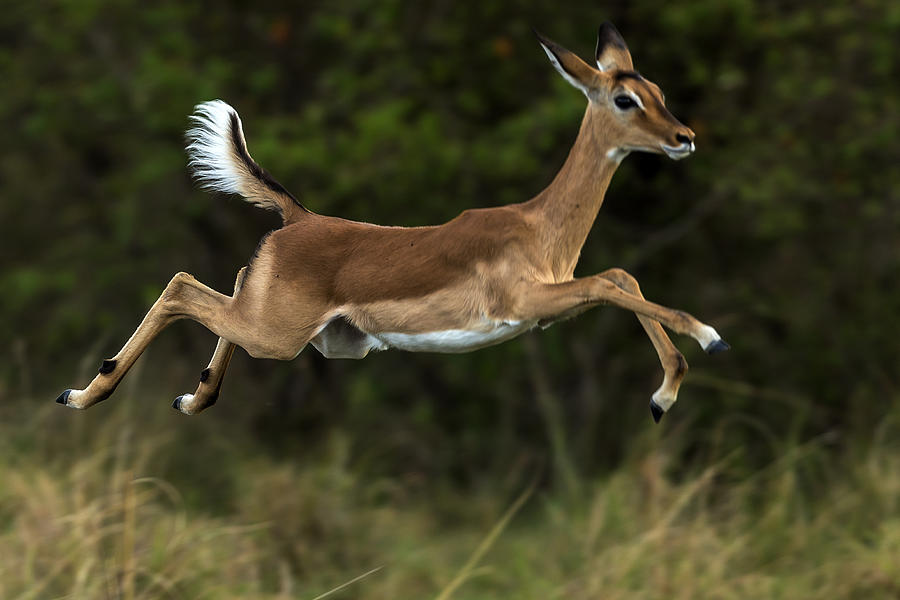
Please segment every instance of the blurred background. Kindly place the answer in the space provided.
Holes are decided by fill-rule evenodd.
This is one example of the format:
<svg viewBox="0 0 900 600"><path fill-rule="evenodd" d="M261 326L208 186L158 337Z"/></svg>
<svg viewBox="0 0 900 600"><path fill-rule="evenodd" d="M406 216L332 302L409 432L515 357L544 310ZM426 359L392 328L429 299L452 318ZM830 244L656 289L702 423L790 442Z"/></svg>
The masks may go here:
<svg viewBox="0 0 900 600"><path fill-rule="evenodd" d="M426 598L893 598L900 594L900 112L900 3L881 1L818 3L734 0L595 2L218 2L69 0L5 3L0 14L0 124L5 136L0 165L0 598ZM633 153L616 174L575 275L621 266L636 275L648 299L688 311L721 331L733 350L709 358L689 339L672 335L691 365L677 405L654 427L646 405L663 377L654 350L633 315L608 307L466 356L381 352L361 361L325 360L310 347L291 363L254 360L238 349L215 408L191 419L168 408L175 396L192 391L217 342L214 335L195 323L179 322L159 336L110 400L82 414L53 404L60 390L87 385L102 359L114 355L174 273L183 270L227 294L262 234L280 225L277 215L195 189L186 173L183 134L195 103L220 97L240 110L252 155L314 212L385 224L413 226L446 222L465 208L526 201L549 183L575 139L586 99L557 76L529 30L533 26L586 59L592 57L597 25L613 20L628 42L637 69L662 87L672 112L697 133L698 152L688 161Z"/></svg>

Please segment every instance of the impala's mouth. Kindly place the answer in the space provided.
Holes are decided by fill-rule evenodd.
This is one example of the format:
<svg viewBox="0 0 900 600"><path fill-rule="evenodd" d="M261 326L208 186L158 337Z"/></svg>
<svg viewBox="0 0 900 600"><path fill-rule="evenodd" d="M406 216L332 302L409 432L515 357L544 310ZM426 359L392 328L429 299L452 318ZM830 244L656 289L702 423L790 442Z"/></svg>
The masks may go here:
<svg viewBox="0 0 900 600"><path fill-rule="evenodd" d="M693 142L688 143L684 143L679 146L669 146L664 144L661 146L664 152L673 160L679 160L687 157L695 151L695 146Z"/></svg>

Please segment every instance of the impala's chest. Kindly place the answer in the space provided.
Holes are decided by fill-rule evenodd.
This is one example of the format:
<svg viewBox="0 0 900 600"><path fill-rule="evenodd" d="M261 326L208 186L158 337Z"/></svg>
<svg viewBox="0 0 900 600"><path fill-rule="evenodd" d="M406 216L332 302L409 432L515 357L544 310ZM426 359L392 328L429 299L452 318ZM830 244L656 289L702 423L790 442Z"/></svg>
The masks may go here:
<svg viewBox="0 0 900 600"><path fill-rule="evenodd" d="M462 353L497 344L517 336L534 326L536 322L526 321L495 321L474 329L454 329L440 330L413 334L384 332L372 335L388 346L406 351L419 352Z"/></svg>

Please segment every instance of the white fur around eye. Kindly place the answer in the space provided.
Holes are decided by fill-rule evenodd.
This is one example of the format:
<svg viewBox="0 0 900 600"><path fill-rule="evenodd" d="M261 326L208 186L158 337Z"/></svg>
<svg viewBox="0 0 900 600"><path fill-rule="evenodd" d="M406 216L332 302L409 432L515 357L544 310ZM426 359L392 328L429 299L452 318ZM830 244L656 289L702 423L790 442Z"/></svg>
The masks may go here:
<svg viewBox="0 0 900 600"><path fill-rule="evenodd" d="M624 93L634 100L637 105L641 110L646 110L639 96L635 93L627 89L623 89Z"/></svg>

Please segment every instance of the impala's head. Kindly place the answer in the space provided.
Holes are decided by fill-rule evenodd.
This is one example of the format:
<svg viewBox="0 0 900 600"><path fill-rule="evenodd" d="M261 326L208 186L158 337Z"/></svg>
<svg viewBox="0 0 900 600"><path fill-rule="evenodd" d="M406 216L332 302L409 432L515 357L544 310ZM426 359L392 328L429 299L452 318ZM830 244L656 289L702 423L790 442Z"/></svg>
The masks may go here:
<svg viewBox="0 0 900 600"><path fill-rule="evenodd" d="M659 87L635 71L630 53L622 36L611 23L607 22L600 27L595 55L596 68L588 64L573 53L535 32L550 61L566 81L583 92L589 100L589 111L600 117L606 131L604 137L614 147L609 151L620 157L631 151L644 151L665 154L676 160L689 156L694 150L694 132L676 119L665 106L665 99Z"/></svg>

